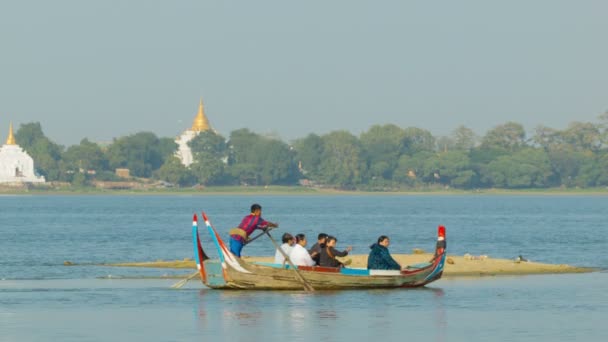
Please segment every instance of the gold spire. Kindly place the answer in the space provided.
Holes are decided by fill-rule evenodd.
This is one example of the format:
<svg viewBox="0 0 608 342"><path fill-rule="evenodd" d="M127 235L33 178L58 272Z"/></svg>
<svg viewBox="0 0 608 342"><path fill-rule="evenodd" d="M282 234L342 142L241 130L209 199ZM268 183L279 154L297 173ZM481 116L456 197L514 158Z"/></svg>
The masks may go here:
<svg viewBox="0 0 608 342"><path fill-rule="evenodd" d="M8 137L6 141L6 145L16 145L16 142L13 133L13 127L11 122L9 128L9 133Z"/></svg>
<svg viewBox="0 0 608 342"><path fill-rule="evenodd" d="M202 98L200 100L198 112L194 120L192 127L192 131L197 131L197 132L210 130L210 126L207 118L204 113L203 103Z"/></svg>

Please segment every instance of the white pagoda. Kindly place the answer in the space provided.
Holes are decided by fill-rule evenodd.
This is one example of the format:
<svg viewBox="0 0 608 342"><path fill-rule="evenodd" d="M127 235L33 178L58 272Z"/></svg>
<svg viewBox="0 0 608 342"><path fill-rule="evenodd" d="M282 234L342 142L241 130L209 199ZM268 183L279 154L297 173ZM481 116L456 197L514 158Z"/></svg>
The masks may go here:
<svg viewBox="0 0 608 342"><path fill-rule="evenodd" d="M35 175L34 168L34 164L33 160L21 147L17 145L13 133L12 122L9 128L9 134L5 144L0 149L0 183L41 183L45 182L44 177Z"/></svg>
<svg viewBox="0 0 608 342"><path fill-rule="evenodd" d="M192 152L188 144L192 139L202 132L205 131L211 130L209 122L204 112L204 108L202 98L199 104L198 112L190 129L184 131L175 141L178 145L178 149L175 155L180 159L181 163L187 167L193 163L193 157Z"/></svg>

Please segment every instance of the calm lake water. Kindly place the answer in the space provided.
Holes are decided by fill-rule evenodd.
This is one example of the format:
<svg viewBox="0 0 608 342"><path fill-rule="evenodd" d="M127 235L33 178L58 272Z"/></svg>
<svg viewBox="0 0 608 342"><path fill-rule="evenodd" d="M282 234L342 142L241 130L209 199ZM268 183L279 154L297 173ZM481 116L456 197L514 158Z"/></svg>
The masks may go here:
<svg viewBox="0 0 608 342"><path fill-rule="evenodd" d="M484 254L498 258L514 258L520 254L533 261L608 268L608 257L604 252L608 246L608 197L598 196L274 196L0 196L0 341L266 341L307 340L338 341L403 340L459 341L608 341L608 272L602 271L586 274L442 279L423 289L322 292L252 292L208 290L194 280L180 290L169 289L176 279L132 279L186 273L182 270L119 268L87 265L63 266L64 261L86 264L192 258L190 235L192 213L206 210L216 228L225 231L237 224L254 201L263 204L265 219L281 222L276 238L284 231L312 236L322 231L339 236L339 246L352 245L356 254L367 254L369 245L381 234L390 235L392 253L409 253L413 247L433 250L437 224L447 226L448 254ZM260 239L243 250L245 255L273 255L269 241ZM206 235L203 243L210 255L215 253Z"/></svg>

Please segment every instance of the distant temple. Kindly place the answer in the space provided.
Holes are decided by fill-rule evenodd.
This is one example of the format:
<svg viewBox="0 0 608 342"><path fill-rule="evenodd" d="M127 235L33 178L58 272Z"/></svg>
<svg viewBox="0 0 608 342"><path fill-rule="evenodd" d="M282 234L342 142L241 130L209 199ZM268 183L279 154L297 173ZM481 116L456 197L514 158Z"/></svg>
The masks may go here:
<svg viewBox="0 0 608 342"><path fill-rule="evenodd" d="M0 149L0 183L40 183L45 182L44 177L35 175L34 168L34 164L33 160L21 147L17 145L14 137L12 124L10 124L8 137L5 144Z"/></svg>
<svg viewBox="0 0 608 342"><path fill-rule="evenodd" d="M199 104L198 112L194 120L193 124L191 128L184 131L175 141L178 145L178 149L175 155L180 159L181 163L187 167L193 163L193 156L190 148L187 143L195 137L201 132L211 130L209 122L204 112L204 108L202 98Z"/></svg>

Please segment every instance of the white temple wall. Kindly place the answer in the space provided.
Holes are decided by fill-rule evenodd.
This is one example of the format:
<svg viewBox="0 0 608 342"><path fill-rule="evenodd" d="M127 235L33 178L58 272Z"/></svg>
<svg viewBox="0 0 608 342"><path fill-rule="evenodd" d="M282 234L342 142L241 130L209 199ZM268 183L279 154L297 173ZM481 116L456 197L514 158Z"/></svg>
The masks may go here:
<svg viewBox="0 0 608 342"><path fill-rule="evenodd" d="M176 155L184 166L189 167L193 162L193 157L192 152L189 146L188 147L188 142L198 135L199 133L191 130L187 130L174 141L178 144L178 150L176 151Z"/></svg>
<svg viewBox="0 0 608 342"><path fill-rule="evenodd" d="M29 182L45 182L44 177L37 177L35 174L33 159L17 145L3 145L0 149L0 183Z"/></svg>

